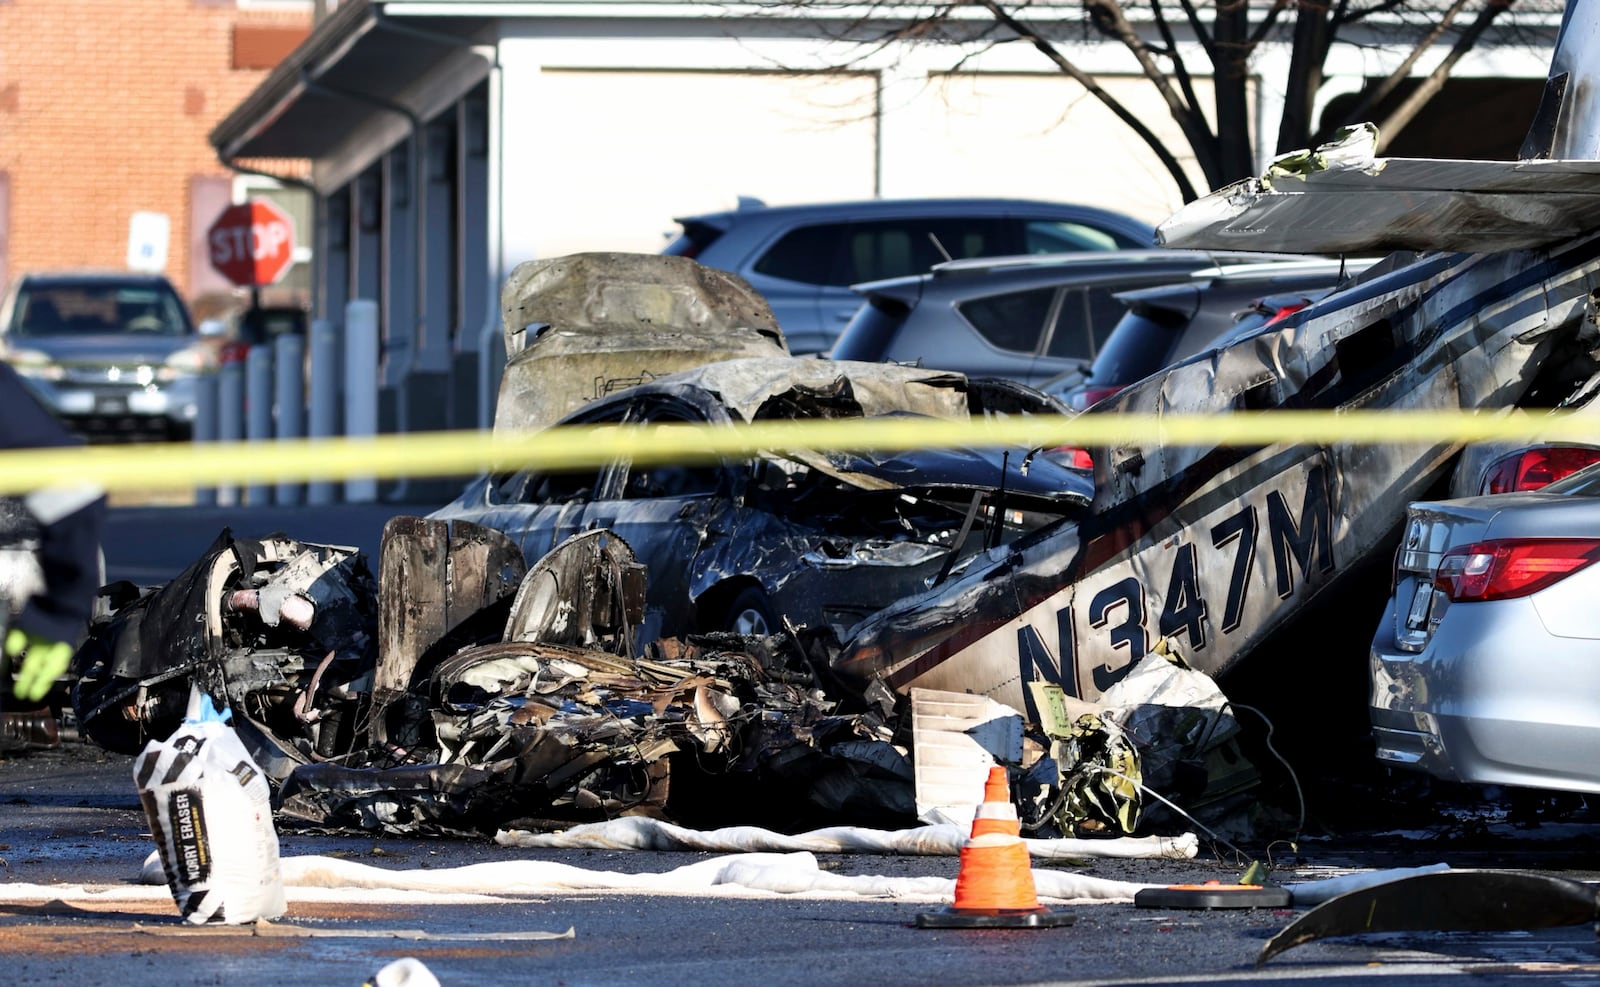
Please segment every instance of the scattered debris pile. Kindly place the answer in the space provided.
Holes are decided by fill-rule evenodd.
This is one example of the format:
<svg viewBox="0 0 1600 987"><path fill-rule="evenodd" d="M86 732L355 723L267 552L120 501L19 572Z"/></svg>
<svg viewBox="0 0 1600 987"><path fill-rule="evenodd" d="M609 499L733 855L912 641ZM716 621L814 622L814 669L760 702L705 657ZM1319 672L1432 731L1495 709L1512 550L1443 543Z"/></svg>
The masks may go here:
<svg viewBox="0 0 1600 987"><path fill-rule="evenodd" d="M752 823L790 830L821 823L908 826L918 817L909 700L886 693L856 694L827 679L828 662L839 646L831 634L794 630L765 638L720 634L635 644L646 575L623 540L604 528L574 536L524 572L517 548L498 532L468 523L401 517L389 522L376 580L359 552L285 538L238 539L226 532L181 577L158 589L109 586L79 661L74 703L85 734L104 747L130 753L178 728L192 683L233 710L235 728L274 785L276 813L284 823L394 833L492 832L513 825L537 830L637 813L692 824ZM1063 760L1059 746L1029 774L1036 802L1057 804L1029 827L1046 835L1127 835L1137 824L1137 807L1085 825L1095 811L1058 794L1080 762ZM1137 777L1136 752L1125 743L1117 765ZM1021 725L1016 749L1000 759L1021 766ZM1034 738L1033 760L1046 748Z"/></svg>
<svg viewBox="0 0 1600 987"><path fill-rule="evenodd" d="M634 655L632 631L642 606L644 574L625 542L603 528L575 536L523 574L519 553L502 534L467 523L396 517L385 532L381 587L355 551L284 538L235 539L227 531L181 577L158 589L109 586L87 645L80 651L75 704L85 734L105 747L130 753L177 728L191 681L234 710L237 729L275 785L280 819L399 833L492 830L514 821L536 826L638 813L667 814L673 775L688 772L795 792L819 814L911 820L910 772L883 711L860 706L849 712L818 681L812 651L825 656L826 640L798 633L759 639L727 635L660 640ZM793 796L772 805L777 818L794 810Z"/></svg>

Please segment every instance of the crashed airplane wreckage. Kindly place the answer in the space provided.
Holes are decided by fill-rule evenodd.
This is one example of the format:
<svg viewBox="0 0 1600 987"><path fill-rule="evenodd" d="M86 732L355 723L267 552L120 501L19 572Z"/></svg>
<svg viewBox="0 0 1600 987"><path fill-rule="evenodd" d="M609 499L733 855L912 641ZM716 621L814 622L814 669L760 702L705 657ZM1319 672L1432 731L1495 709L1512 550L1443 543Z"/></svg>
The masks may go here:
<svg viewBox="0 0 1600 987"><path fill-rule="evenodd" d="M227 531L178 578L158 589L107 586L93 633L78 654L74 702L84 734L105 748L129 753L177 729L195 687L232 710L234 727L273 785L276 816L288 824L409 834L559 828L578 822L641 814L692 825L754 823L789 831L840 823L897 827L951 819L924 811L920 781L906 750L913 714L956 723L961 776L984 772L991 752L1016 765L1023 761L1023 725L1016 713L992 703L981 718L951 714L965 697L933 694L921 707L885 693L872 705L854 699L828 679L827 662L838 646L831 632L799 629L763 638L725 634L655 640L636 650L647 576L626 543L604 528L573 536L529 569L513 541L470 522L398 517L386 527L377 578L357 551L285 538L235 539ZM1036 834L1125 835L1139 820L1138 760L1120 734L1081 716L1055 730L1020 787L1036 810L1025 823ZM1184 694L1183 754L1204 755L1228 745L1234 729L1204 686L1152 667L1148 686L1130 696L1129 712L1149 711L1139 700L1167 688ZM980 748L964 734L981 726L1004 740ZM1152 782L1165 784L1164 765L1154 763ZM948 803L970 813L969 795ZM1097 766L1122 775L1108 782Z"/></svg>
<svg viewBox="0 0 1600 987"><path fill-rule="evenodd" d="M1420 435L1415 442L1388 445L1279 443L1263 446L1129 444L1093 451L1096 495L1091 510L991 551L946 585L902 600L859 624L832 667L842 678L904 692L916 687L971 691L1040 715L1027 683L1043 680L1086 700L1102 695L1161 640L1177 645L1195 668L1223 680L1255 655L1269 658L1260 669L1313 725L1332 713L1329 684L1341 670L1358 683L1348 702L1364 739L1363 650L1382 609L1322 612L1321 627L1296 639L1282 633L1359 580L1381 587L1407 504L1447 482L1462 446ZM1223 189L1179 211L1157 231L1172 246L1332 252L1397 251L1335 292L1283 321L1164 370L1095 406L1089 414L1177 415L1279 409L1430 410L1548 408L1588 397L1597 366L1596 300L1600 285L1600 163L1589 161L1464 162L1388 160L1372 157L1375 133L1365 126L1311 155L1292 156L1264 177ZM1341 625L1359 635L1346 654L1324 644ZM1582 148L1547 142L1532 153L1595 153L1593 135Z"/></svg>
<svg viewBox="0 0 1600 987"><path fill-rule="evenodd" d="M560 824L639 811L701 819L691 786L712 778L749 789L751 799L707 799L710 821L910 821L916 815L896 696L843 691L826 672L838 629L826 620L771 636L686 636L714 578L741 577L773 597L885 601L952 571L980 550L1088 504L1089 477L1018 448L1009 457L957 450L884 457L787 451L762 455L712 496L619 498L612 526L650 539L652 578L618 530L578 522L599 491L532 503L525 492L498 503L486 478L431 518L395 518L385 530L376 577L353 549L223 534L204 556L166 587L109 586L75 668L74 707L86 737L128 753L177 728L192 683L232 710L237 728L274 783L279 815L292 821L393 831L492 829L511 822ZM913 413L951 417L1048 409L1044 395L937 371L790 358L772 333L746 333L709 367L652 378L662 339L726 333L718 319L764 321L737 278L686 275L684 258L587 255L544 262L509 284L505 324L539 328L535 340L521 339L503 388L498 424L541 425L574 405L633 420L653 407L714 409L711 421ZM590 370L648 379L613 394L597 375L587 405L582 387L536 395L528 381L571 354ZM622 487L625 463L605 470L606 483ZM760 567L811 567L810 580ZM585 334L603 342L604 360L581 346ZM517 296L528 283L539 289L532 304Z"/></svg>
<svg viewBox="0 0 1600 987"><path fill-rule="evenodd" d="M764 792L803 797L807 809L906 820L912 803L905 701L915 688L987 696L1065 734L1051 702L1104 698L1155 653L1181 651L1196 671L1222 677L1256 654L1274 655L1276 669L1364 662L1283 638L1291 622L1333 599L1338 586L1385 562L1407 505L1449 478L1460 446L1424 437L1402 445L1276 443L1266 447L1128 445L1096 451L1092 505L979 552L941 582L868 616L839 643L818 626L768 638L631 639L645 580L615 533L597 532L562 547L538 579L503 533L435 520L383 554L379 593L358 556L274 539L236 543L225 538L180 580L154 593L122 588L78 658L80 719L88 736L115 748L172 722L183 705L170 695L188 677L229 702L275 780L284 817L404 832L696 807L682 785L707 773L669 771L673 759L773 782ZM1371 133L1358 130L1342 143L1186 207L1162 228L1173 245L1333 251L1399 250L1331 295L1287 319L1130 386L1090 413L1176 414L1265 409L1489 409L1560 406L1596 374L1600 238L1593 161L1391 162L1371 156ZM1095 803L1109 830L1132 824L1114 785L1070 799L1063 767L1050 805ZM452 582L446 561L457 551L482 552L475 580ZM1552 127L1537 154L1593 155ZM1124 742L1088 753L1114 771L1129 766ZM1083 754L1085 737L1052 736L1049 750ZM1333 614L1331 621L1358 625L1364 614ZM318 604L306 627L300 596Z"/></svg>

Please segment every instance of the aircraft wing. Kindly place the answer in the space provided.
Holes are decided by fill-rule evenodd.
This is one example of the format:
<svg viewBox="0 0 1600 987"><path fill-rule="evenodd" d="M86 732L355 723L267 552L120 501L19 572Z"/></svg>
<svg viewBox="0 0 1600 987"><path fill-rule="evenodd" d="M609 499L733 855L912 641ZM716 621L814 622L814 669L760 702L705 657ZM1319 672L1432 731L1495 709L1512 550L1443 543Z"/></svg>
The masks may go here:
<svg viewBox="0 0 1600 987"><path fill-rule="evenodd" d="M1171 247L1330 254L1383 252L1402 249L1478 252L1530 249L1554 244L1600 229L1600 160L1478 161L1372 157L1369 139L1350 140L1280 158L1265 175L1235 183L1182 207L1157 228L1158 242Z"/></svg>

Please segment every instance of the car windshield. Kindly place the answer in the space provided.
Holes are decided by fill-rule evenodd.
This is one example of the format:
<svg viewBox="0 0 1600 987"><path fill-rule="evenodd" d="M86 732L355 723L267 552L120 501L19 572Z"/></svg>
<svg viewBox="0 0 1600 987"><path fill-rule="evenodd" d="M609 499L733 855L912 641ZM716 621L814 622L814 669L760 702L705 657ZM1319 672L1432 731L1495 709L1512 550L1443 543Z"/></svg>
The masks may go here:
<svg viewBox="0 0 1600 987"><path fill-rule="evenodd" d="M192 330L176 295L155 285L130 285L124 282L106 281L78 281L24 286L19 293L12 318L12 331L18 336L47 336L131 332L181 336Z"/></svg>

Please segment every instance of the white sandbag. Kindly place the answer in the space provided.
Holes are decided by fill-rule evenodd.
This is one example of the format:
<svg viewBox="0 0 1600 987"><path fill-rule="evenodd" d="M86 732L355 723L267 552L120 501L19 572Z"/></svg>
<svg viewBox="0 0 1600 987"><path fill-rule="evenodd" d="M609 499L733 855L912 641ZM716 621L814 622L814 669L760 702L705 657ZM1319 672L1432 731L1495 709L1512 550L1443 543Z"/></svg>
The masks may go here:
<svg viewBox="0 0 1600 987"><path fill-rule="evenodd" d="M790 836L748 825L707 831L699 831L640 816L574 826L558 833L500 830L494 838L499 845L530 848L559 848L711 851L716 852L767 852L872 853L956 856L971 830L953 825L933 825L892 832L855 827L832 827ZM1198 838L1192 833L1171 837L1128 837L1109 839L1024 839L1030 854L1034 859L1156 858L1191 859L1198 853Z"/></svg>
<svg viewBox="0 0 1600 987"><path fill-rule="evenodd" d="M193 924L212 923L240 924L281 916L286 909L267 781L231 727L206 696L192 690L188 714L178 729L165 741L151 741L134 761L134 778L172 896L184 920Z"/></svg>

